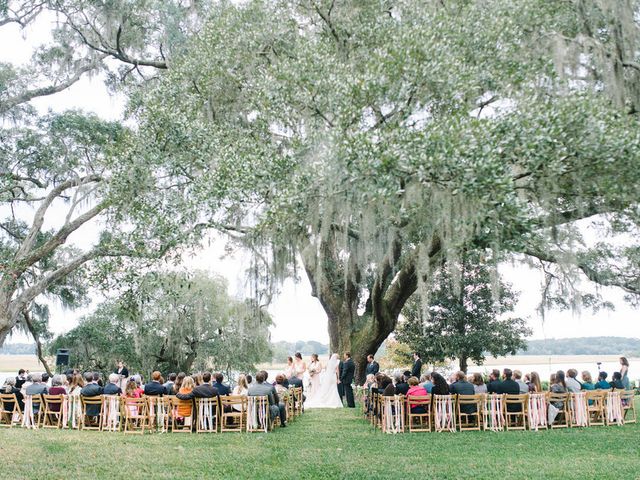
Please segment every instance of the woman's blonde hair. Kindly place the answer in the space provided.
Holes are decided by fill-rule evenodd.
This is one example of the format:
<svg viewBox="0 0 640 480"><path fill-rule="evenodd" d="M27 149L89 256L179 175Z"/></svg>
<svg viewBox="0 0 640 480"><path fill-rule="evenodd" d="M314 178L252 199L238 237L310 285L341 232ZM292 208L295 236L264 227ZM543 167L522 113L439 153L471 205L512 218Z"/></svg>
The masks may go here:
<svg viewBox="0 0 640 480"><path fill-rule="evenodd" d="M583 371L581 375L584 382L587 383L593 383L592 377L589 371Z"/></svg>
<svg viewBox="0 0 640 480"><path fill-rule="evenodd" d="M246 375L242 374L241 374L238 379L237 385L241 388L244 389L248 389L248 385L246 377Z"/></svg>
<svg viewBox="0 0 640 480"><path fill-rule="evenodd" d="M186 376L183 380L181 385L181 389L189 389L193 390L194 387L195 389L195 384L194 379L190 376Z"/></svg>

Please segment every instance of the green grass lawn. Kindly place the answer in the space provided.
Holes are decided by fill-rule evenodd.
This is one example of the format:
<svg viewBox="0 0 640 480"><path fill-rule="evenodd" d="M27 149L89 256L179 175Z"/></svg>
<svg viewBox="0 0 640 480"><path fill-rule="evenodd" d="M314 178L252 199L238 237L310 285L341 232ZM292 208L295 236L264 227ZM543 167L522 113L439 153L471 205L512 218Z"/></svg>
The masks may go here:
<svg viewBox="0 0 640 480"><path fill-rule="evenodd" d="M310 411L284 429L278 428L272 433L176 434L148 434L143 437L118 433L63 431L28 431L17 428L0 430L0 479L140 478L189 478L314 479L343 478L347 479L420 478L566 478L595 479L606 478L627 479L640 478L640 425L531 432L505 432L423 433L388 435L372 429L359 415L359 410Z"/></svg>

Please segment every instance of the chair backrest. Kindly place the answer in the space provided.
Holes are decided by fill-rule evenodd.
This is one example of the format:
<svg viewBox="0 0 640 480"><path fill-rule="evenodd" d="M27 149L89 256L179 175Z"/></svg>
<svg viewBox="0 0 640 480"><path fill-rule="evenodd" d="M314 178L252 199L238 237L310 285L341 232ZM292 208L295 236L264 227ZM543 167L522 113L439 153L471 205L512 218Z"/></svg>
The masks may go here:
<svg viewBox="0 0 640 480"><path fill-rule="evenodd" d="M219 408L219 404L218 397L214 397L210 398L197 398L196 401L197 429L196 427L196 432L213 432L217 430L217 423Z"/></svg>
<svg viewBox="0 0 640 480"><path fill-rule="evenodd" d="M415 396L406 397L407 404L408 403L411 407L422 406L430 406L431 404L431 395L421 396Z"/></svg>
<svg viewBox="0 0 640 480"><path fill-rule="evenodd" d="M51 405L56 405L61 406L65 399L65 395L61 394L57 395L53 395L43 394L42 399L44 403L46 408L50 408Z"/></svg>
<svg viewBox="0 0 640 480"><path fill-rule="evenodd" d="M0 394L0 412L11 413L15 411L20 412L20 408L15 394L11 393L10 394L4 393L6 394Z"/></svg>
<svg viewBox="0 0 640 480"><path fill-rule="evenodd" d="M267 396L247 396L247 431L262 431L267 432L269 428L269 405Z"/></svg>
<svg viewBox="0 0 640 480"><path fill-rule="evenodd" d="M504 394L504 403L515 404L524 404L527 402L529 394Z"/></svg>
<svg viewBox="0 0 640 480"><path fill-rule="evenodd" d="M566 403L568 399L569 395L568 393L561 393L549 392L548 398L548 402L553 403L557 403L564 402L564 407L567 407Z"/></svg>
<svg viewBox="0 0 640 480"><path fill-rule="evenodd" d="M458 394L460 395L457 395L457 400L458 404L464 405L468 405L477 404L482 402L484 398L484 394L462 395Z"/></svg>
<svg viewBox="0 0 640 480"><path fill-rule="evenodd" d="M241 406L242 410L246 408L247 397L239 395L231 395L227 396L221 396L220 401L221 407L230 406L230 407L237 406Z"/></svg>
<svg viewBox="0 0 640 480"><path fill-rule="evenodd" d="M433 407L434 413L434 423L436 431L446 431L456 432L456 416L454 410L454 398L450 395L433 395L434 403Z"/></svg>

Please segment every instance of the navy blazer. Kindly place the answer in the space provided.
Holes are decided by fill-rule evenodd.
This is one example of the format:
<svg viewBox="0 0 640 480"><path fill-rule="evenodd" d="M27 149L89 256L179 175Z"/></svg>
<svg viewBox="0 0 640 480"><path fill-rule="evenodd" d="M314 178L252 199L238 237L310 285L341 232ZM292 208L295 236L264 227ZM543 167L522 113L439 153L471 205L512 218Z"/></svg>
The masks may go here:
<svg viewBox="0 0 640 480"><path fill-rule="evenodd" d="M156 381L153 381L146 384L144 388L144 394L148 396L162 396L167 393L166 388L160 383Z"/></svg>
<svg viewBox="0 0 640 480"><path fill-rule="evenodd" d="M228 395L230 394L230 390L229 386L226 385L221 383L215 382L214 381L213 386L213 387L217 389L219 395L224 396L224 395Z"/></svg>
<svg viewBox="0 0 640 480"><path fill-rule="evenodd" d="M121 389L118 385L112 383L108 383L104 388L103 393L105 395L118 395L122 394L122 390Z"/></svg>

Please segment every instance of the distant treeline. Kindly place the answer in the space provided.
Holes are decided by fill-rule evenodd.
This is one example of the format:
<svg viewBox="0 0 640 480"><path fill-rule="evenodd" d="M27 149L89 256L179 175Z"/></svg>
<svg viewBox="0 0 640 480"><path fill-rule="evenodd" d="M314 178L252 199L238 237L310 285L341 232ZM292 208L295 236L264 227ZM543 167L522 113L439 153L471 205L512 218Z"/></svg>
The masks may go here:
<svg viewBox="0 0 640 480"><path fill-rule="evenodd" d="M519 351L518 355L618 355L630 357L636 356L640 356L640 339L623 337L615 337L604 336L600 337L587 337L558 339L536 340L528 341L528 347L526 351Z"/></svg>
<svg viewBox="0 0 640 480"><path fill-rule="evenodd" d="M288 356L293 356L294 353L299 352L304 356L308 356L314 353L321 355L327 354L329 346L315 341L302 341L292 342L280 341L272 343L271 347L273 352L273 361L278 363L285 362Z"/></svg>
<svg viewBox="0 0 640 480"><path fill-rule="evenodd" d="M36 353L36 348L35 344L23 343L5 343L0 349L0 354L21 355L28 355Z"/></svg>

